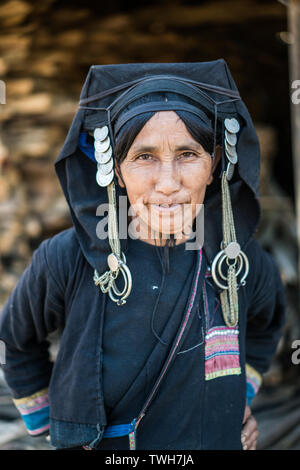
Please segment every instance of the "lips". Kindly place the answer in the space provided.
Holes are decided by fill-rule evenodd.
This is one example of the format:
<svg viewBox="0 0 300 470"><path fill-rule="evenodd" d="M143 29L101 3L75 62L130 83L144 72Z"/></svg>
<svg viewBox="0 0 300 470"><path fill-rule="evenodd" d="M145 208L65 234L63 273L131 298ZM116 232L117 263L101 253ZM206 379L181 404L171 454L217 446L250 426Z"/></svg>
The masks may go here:
<svg viewBox="0 0 300 470"><path fill-rule="evenodd" d="M181 201L173 200L175 201L169 200L163 201L157 200L156 202L156 200L152 202L149 202L149 205L154 205L164 207L169 207L175 205L189 204L188 203L187 201Z"/></svg>
<svg viewBox="0 0 300 470"><path fill-rule="evenodd" d="M166 204L168 203L164 203L162 204L154 204L154 205L165 208L168 208L179 205L178 203Z"/></svg>
<svg viewBox="0 0 300 470"><path fill-rule="evenodd" d="M180 209L181 209L182 204L176 203L168 204L164 203L162 204L151 204L150 207L151 211L153 209L161 213L168 213L175 212Z"/></svg>

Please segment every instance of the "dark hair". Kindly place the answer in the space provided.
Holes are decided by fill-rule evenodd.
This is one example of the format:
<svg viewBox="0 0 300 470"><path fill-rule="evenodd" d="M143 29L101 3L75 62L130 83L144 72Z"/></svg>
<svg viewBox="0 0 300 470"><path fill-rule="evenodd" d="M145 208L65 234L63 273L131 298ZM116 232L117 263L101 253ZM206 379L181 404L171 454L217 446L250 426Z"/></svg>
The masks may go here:
<svg viewBox="0 0 300 470"><path fill-rule="evenodd" d="M138 134L151 117L156 113L154 112L147 112L136 116L129 120L120 130L115 137L115 144L114 153L118 163L120 164L125 158L133 142ZM179 118L183 121L192 137L203 146L204 150L212 154L214 143L214 133L212 129L208 127L201 121L199 117L187 111L175 111ZM159 96L160 100L171 100L184 101L195 105L192 101L185 98L179 97L173 93L160 93ZM128 111L132 106L151 101L158 101L157 94L150 94L130 105L125 111ZM217 137L217 143L219 140L217 135Z"/></svg>

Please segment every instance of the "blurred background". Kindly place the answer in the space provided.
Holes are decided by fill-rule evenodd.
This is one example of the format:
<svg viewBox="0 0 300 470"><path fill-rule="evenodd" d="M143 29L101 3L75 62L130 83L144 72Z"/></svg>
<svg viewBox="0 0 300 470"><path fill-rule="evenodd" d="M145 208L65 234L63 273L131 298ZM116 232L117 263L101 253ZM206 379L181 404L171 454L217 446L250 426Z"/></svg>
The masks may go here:
<svg viewBox="0 0 300 470"><path fill-rule="evenodd" d="M299 34L300 26L300 1L253 0L183 1L179 0L94 2L89 0L9 0L0 2L0 77L6 88L5 103L0 104L0 310L31 259L33 250L45 239L72 225L68 207L55 174L54 164L78 105L80 91L89 68L93 64L141 62L189 62L225 59L254 121L261 145L261 192L262 220L256 236L266 250L274 256L286 288L287 302L287 322L275 358L252 407L259 426L259 449L300 449L300 364L292 363L293 343L300 338L300 326L297 224L299 220L300 152L300 124L300 104L291 105L291 85L293 77L300 80ZM0 449L50 449L45 438L33 438L28 435L14 406L0 370ZM57 344L54 336L52 350L54 358Z"/></svg>

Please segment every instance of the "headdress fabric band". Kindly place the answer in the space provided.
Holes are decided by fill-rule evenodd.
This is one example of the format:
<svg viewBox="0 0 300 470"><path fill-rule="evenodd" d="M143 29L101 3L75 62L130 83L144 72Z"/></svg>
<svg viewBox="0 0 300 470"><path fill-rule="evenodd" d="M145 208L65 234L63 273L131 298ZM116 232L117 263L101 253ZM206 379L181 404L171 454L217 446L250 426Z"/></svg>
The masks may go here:
<svg viewBox="0 0 300 470"><path fill-rule="evenodd" d="M154 112L166 110L182 111L186 111L198 116L205 126L212 129L212 124L210 120L206 114L198 108L187 103L178 101L161 101L159 102L150 102L139 105L133 108L120 116L115 125L114 130L116 136L120 130L129 120L138 115L148 112Z"/></svg>
<svg viewBox="0 0 300 470"><path fill-rule="evenodd" d="M149 94L169 92L186 97L190 101L194 101L197 107L185 101L179 101L181 109L192 112L197 115L204 121L207 126L211 127L212 125L203 110L204 109L216 119L216 107L225 103L236 101L241 99L237 91L231 90L227 90L223 88L200 83L173 76L157 75L158 76L146 77L134 82L126 83L129 87L115 98L112 102L104 107L92 107L83 105L96 99L106 98L111 94L124 90L126 84L123 86L115 87L87 98L80 101L80 108L95 111L99 110L103 111L107 110L109 125L118 120L119 115L125 110L127 120L134 116L125 109L133 102ZM208 88L212 87L214 93L218 93L230 97L228 100L218 101L200 89L200 87L205 88L204 84ZM90 115L86 117L87 122L97 120L96 116ZM122 116L122 124L118 124L118 131L121 126L125 124L125 120ZM139 114L150 110L148 103L145 111L139 110ZM175 106L166 108L164 104L163 109L176 110ZM153 110L158 111L156 103ZM159 102L152 100L151 104ZM160 104L165 102L160 101Z"/></svg>
<svg viewBox="0 0 300 470"><path fill-rule="evenodd" d="M183 83L176 80L164 79L158 78L139 84L128 90L114 100L109 107L111 111L112 119L115 119L123 109L133 102L143 97L152 93L158 93L171 92L185 97L201 106L205 106L208 111L213 112L214 106L214 101L205 93L198 89L194 86L187 83Z"/></svg>
<svg viewBox="0 0 300 470"><path fill-rule="evenodd" d="M80 107L93 101L101 100L101 99L133 86L140 83L150 81L157 79L166 79L174 81L176 80L185 83L189 83L195 85L195 87L207 90L208 91L234 98L235 99L241 99L238 91L214 85L207 83L200 82L193 80L173 75L156 75L152 76L144 77L128 82L123 83L119 85L80 100L79 105Z"/></svg>

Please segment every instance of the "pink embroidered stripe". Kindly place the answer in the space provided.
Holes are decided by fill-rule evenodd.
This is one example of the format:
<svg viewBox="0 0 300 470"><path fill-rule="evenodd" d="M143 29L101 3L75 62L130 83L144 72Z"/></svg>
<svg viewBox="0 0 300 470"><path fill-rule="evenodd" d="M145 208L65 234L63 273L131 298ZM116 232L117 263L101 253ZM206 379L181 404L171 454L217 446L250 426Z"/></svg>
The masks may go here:
<svg viewBox="0 0 300 470"><path fill-rule="evenodd" d="M49 429L50 429L50 424L48 424L40 428L33 430L31 430L27 429L28 433L31 435L36 435L41 433Z"/></svg>
<svg viewBox="0 0 300 470"><path fill-rule="evenodd" d="M218 377L228 375L239 374L241 373L239 357L238 329L220 326L212 328L208 332L205 341L205 378L208 380Z"/></svg>
<svg viewBox="0 0 300 470"><path fill-rule="evenodd" d="M260 385L254 381L247 377L247 381L253 388L255 394L256 394L258 390Z"/></svg>
<svg viewBox="0 0 300 470"><path fill-rule="evenodd" d="M50 409L48 397L48 388L45 388L29 396L17 399L13 399L15 405L19 411L23 419L29 434L34 435L38 435L44 432L50 428L49 415L49 409Z"/></svg>
<svg viewBox="0 0 300 470"><path fill-rule="evenodd" d="M19 412L23 415L27 415L40 410L47 406L49 406L49 402L47 401L44 402L44 403L38 406L26 409L25 407L19 406L18 407Z"/></svg>
<svg viewBox="0 0 300 470"><path fill-rule="evenodd" d="M246 366L246 377L248 384L250 384L252 387L255 394L256 394L262 382L262 378L261 374L257 373L259 372L247 363Z"/></svg>

